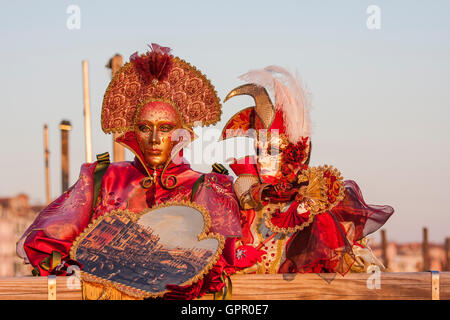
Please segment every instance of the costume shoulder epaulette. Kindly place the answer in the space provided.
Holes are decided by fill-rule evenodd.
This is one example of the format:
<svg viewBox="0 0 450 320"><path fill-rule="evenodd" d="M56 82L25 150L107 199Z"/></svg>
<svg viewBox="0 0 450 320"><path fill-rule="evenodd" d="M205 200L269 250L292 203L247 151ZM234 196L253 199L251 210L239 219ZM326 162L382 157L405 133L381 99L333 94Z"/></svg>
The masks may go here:
<svg viewBox="0 0 450 320"><path fill-rule="evenodd" d="M94 172L94 194L93 209L97 204L98 198L102 181L103 177L107 170L110 164L110 156L108 152L104 152L106 153L99 154L96 156L97 160L97 164L95 169Z"/></svg>
<svg viewBox="0 0 450 320"><path fill-rule="evenodd" d="M221 174L228 175L229 173L227 169L221 164L218 163L214 163L212 166L212 172L218 173Z"/></svg>

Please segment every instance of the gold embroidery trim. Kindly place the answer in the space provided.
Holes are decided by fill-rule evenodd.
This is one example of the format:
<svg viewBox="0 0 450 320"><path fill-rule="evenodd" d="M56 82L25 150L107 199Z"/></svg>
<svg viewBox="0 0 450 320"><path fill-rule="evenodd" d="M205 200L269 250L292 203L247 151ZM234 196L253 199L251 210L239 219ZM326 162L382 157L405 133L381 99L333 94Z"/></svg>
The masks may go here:
<svg viewBox="0 0 450 320"><path fill-rule="evenodd" d="M192 72L205 83L206 87L205 92L211 92L214 99L214 104L216 105L218 113L216 119L206 121L201 118L202 126L208 126L219 122L222 114L222 106L217 92L209 79L201 72L194 66L189 63L178 57L173 57L174 65L180 66L181 68L185 67ZM132 62L128 62L119 69L115 74L109 84L107 88L103 97L102 109L101 114L101 124L102 130L106 133L125 133L133 128L134 124L128 124L128 126L114 126L107 128L104 127L104 111L107 104L107 97L109 96L110 92L115 84L124 73L130 68L134 68L133 64ZM182 116L182 123L188 126L192 126L195 124L190 122L187 123L186 124ZM140 90L147 85L141 85Z"/></svg>
<svg viewBox="0 0 450 320"><path fill-rule="evenodd" d="M283 251L285 247L286 239L286 235L282 235L277 241L277 249L275 259L271 264L268 272L272 274L277 273L277 268L278 270L281 260Z"/></svg>
<svg viewBox="0 0 450 320"><path fill-rule="evenodd" d="M227 122L223 128L220 136L219 141L228 139L230 138L239 137L243 136L244 137L248 136L248 131L254 128L250 128L246 130L239 128L240 129L229 128L232 122L236 121L237 118L240 118L243 113L249 110L254 109L254 107L248 107L241 110L232 116ZM231 131L232 135L227 135L227 130L233 130ZM260 116L255 113L258 117Z"/></svg>
<svg viewBox="0 0 450 320"><path fill-rule="evenodd" d="M335 168L331 166L325 165L326 166L311 167L301 172L301 174L297 177L299 182L309 181L309 185L301 188L298 192L305 198L299 205L303 205L304 209L310 212L308 220L301 224L294 227L282 228L274 225L271 221L272 213L266 210L264 219L267 227L274 232L287 234L302 230L307 227L313 222L316 215L332 209L345 198L345 188L343 183L343 179L339 171ZM322 175L329 170L331 175L335 176L339 189L335 202L329 202L327 194L326 178Z"/></svg>
<svg viewBox="0 0 450 320"><path fill-rule="evenodd" d="M317 213L310 212L310 214L308 220L301 224L294 227L282 228L279 227L274 225L271 221L272 216L271 212L267 211L266 210L264 220L267 227L273 232L280 233L284 234L293 233L297 231L300 231L307 227L313 222L316 215L323 212L315 212Z"/></svg>

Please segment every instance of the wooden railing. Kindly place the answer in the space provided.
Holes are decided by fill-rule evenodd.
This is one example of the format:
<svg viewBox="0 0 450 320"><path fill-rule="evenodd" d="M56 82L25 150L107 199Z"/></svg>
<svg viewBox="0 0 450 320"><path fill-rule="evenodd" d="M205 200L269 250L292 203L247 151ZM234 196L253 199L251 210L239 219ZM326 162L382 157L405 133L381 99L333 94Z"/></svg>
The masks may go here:
<svg viewBox="0 0 450 320"><path fill-rule="evenodd" d="M310 300L314 299L333 300L400 300L433 299L450 300L450 272L420 272L418 273L380 273L378 280L375 274L357 273L348 274L344 277L330 274L310 274L236 275L232 276L232 300ZM78 300L82 298L80 289L73 288L74 283L66 277L56 277L56 279L49 279L45 277L11 277L7 278L0 278L0 300L47 300L50 296L58 300ZM212 295L205 295L202 300L212 299Z"/></svg>

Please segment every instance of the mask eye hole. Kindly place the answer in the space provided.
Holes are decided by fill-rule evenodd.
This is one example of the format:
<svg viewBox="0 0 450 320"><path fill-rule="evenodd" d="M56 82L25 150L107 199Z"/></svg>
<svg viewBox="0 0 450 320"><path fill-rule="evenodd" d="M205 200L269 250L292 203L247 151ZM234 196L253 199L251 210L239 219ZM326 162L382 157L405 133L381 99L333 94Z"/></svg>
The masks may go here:
<svg viewBox="0 0 450 320"><path fill-rule="evenodd" d="M163 132L171 132L169 131L173 130L174 127L171 125L165 124L161 126L160 129Z"/></svg>
<svg viewBox="0 0 450 320"><path fill-rule="evenodd" d="M150 132L150 128L146 125L143 124L138 126L139 131L143 133L147 133Z"/></svg>

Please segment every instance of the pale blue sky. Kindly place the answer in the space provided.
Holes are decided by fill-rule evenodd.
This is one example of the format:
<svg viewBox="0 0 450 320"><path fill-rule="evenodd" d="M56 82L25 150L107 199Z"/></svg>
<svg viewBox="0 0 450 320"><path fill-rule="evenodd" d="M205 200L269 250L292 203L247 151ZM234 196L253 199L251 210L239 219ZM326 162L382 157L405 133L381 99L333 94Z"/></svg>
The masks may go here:
<svg viewBox="0 0 450 320"><path fill-rule="evenodd" d="M50 135L52 194L55 198L60 192L60 138L58 126L61 119L69 119L73 126L70 143L71 160L70 181L75 181L84 158L84 128L81 77L81 60L89 60L94 154L111 150L111 138L102 133L99 122L102 98L110 77L109 71L104 67L109 58L116 53L122 54L126 60L134 51L144 52L147 43L155 42L172 47L174 53L198 67L212 80L221 98L240 83L235 77L251 69L276 64L299 72L313 95L313 165L329 164L339 168L344 177L358 182L368 203L392 205L397 211L385 226L390 240L407 241L420 240L422 226L428 226L432 241L441 241L450 234L450 202L448 194L450 177L450 128L448 124L450 116L450 1L444 1L269 1L123 1L76 1L16 1L2 2L0 15L1 67L0 79L2 124L0 130L3 145L0 160L0 197L24 192L30 195L33 203L44 202L43 124L48 122ZM81 8L81 30L66 29L66 9L73 3ZM368 30L366 9L371 3L381 8L381 30ZM238 109L251 103L248 98L238 98L224 105L224 113L219 128Z"/></svg>

